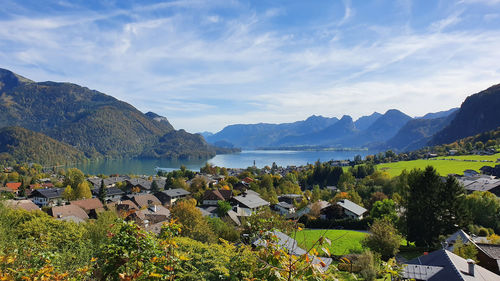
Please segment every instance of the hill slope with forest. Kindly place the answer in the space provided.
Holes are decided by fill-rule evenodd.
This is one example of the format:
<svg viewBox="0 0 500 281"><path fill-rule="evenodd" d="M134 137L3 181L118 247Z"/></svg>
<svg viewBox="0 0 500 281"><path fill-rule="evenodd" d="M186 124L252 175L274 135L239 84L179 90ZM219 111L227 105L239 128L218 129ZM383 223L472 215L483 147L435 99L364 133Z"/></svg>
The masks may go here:
<svg viewBox="0 0 500 281"><path fill-rule="evenodd" d="M35 162L43 165L76 163L86 159L84 153L66 144L60 142L47 136L19 127L5 127L0 129L0 161L4 161Z"/></svg>
<svg viewBox="0 0 500 281"><path fill-rule="evenodd" d="M202 145L195 147L189 147L190 141L200 139L197 135L176 131L166 118L152 113L144 114L131 105L108 95L71 83L42 82L37 83L4 69L0 69L0 127L17 126L42 133L54 139L68 144L85 153L87 157L136 157L160 144L160 140L166 136L174 137L179 133L185 142L177 146L173 145L168 147L179 151L184 150L182 154L188 157L197 157L201 154L215 156L214 149L207 149L207 145ZM197 151L192 155L188 152Z"/></svg>

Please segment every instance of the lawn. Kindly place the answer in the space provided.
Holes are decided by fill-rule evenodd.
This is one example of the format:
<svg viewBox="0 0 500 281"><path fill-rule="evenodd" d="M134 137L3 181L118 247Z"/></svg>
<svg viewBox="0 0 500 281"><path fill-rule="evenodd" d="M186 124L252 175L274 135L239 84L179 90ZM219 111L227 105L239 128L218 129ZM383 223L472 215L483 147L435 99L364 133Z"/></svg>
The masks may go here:
<svg viewBox="0 0 500 281"><path fill-rule="evenodd" d="M386 171L392 176L397 176L404 170L410 171L415 168L423 169L427 166L430 165L434 167L440 175L445 176L452 173L459 174L463 174L463 171L469 169L475 170L479 172L479 169L484 166L494 166L500 164L494 162L500 157L500 153L489 156L470 155L462 156L451 156L435 158L426 160L427 159L422 159L410 161L404 161L389 163L378 164L376 168L380 171ZM464 160L493 161L491 162L478 162L466 161Z"/></svg>
<svg viewBox="0 0 500 281"><path fill-rule="evenodd" d="M362 250L361 241L368 235L365 233L355 231L345 230L324 230L310 229L307 229L297 232L295 239L298 241L300 247L308 251L314 243L323 235L327 238L331 240L331 246L325 243L322 247L329 248L328 249L332 255L339 255L348 254L352 250L358 252ZM317 247L317 249L320 254L323 253L320 249L321 247Z"/></svg>

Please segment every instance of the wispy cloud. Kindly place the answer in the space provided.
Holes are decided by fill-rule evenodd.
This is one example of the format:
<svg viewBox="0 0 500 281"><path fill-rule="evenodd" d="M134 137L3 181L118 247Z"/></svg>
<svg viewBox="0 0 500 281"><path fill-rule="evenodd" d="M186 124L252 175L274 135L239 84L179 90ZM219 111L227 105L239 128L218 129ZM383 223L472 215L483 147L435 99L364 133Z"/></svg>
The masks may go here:
<svg viewBox="0 0 500 281"><path fill-rule="evenodd" d="M0 20L0 65L36 80L71 81L106 93L129 102L143 111L151 110L170 119L176 128L184 128L193 131L218 130L231 123L270 122L294 121L315 114L330 116L352 115L356 117L376 111L398 108L413 116L460 105L464 97L499 81L500 68L495 62L500 61L500 30L492 27L499 21L487 10L477 15L452 2L447 8L428 6L434 13L415 15L412 1L406 0L394 4L390 1L379 7L383 1L367 2L365 6L345 1L333 7L305 7L316 12L306 16L302 1L280 6L255 6L251 3L234 1L202 1L190 0L115 7L99 8L90 6L85 2L68 2L65 13L50 11L33 11L30 7L8 2L9 9L0 10L8 16ZM368 16L375 10L381 13L391 7L410 16L387 16L385 23ZM477 23L478 18L484 18L486 28L475 27L465 28L470 20Z"/></svg>

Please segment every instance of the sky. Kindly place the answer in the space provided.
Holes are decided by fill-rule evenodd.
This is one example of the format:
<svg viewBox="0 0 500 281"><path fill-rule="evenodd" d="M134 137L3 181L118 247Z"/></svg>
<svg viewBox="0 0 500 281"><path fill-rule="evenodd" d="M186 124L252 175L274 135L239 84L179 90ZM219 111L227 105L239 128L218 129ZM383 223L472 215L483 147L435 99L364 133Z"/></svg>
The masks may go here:
<svg viewBox="0 0 500 281"><path fill-rule="evenodd" d="M500 0L369 0L295 1L183 0L173 1L87 0L81 1L47 0L20 1L2 0L0 7L0 66L36 81L72 82L107 94L130 103L143 112L152 111L168 118L176 129L183 128L190 132L219 131L226 125L238 123L278 123L302 120L313 114L339 118L346 113L354 118L395 108L411 116L418 116L459 106L466 97L500 82Z"/></svg>

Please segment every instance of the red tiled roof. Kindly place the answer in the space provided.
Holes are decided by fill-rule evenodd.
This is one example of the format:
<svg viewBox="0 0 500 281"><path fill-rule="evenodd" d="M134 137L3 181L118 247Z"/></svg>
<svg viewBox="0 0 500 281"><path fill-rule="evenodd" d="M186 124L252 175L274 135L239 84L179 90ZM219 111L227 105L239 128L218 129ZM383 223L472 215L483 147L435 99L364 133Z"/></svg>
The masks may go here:
<svg viewBox="0 0 500 281"><path fill-rule="evenodd" d="M10 183L6 183L6 187L14 191L17 191L21 186L21 182L8 182Z"/></svg>

